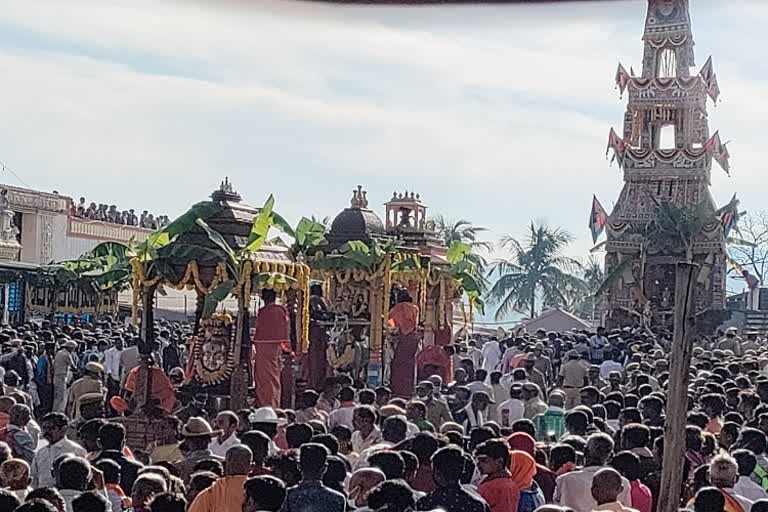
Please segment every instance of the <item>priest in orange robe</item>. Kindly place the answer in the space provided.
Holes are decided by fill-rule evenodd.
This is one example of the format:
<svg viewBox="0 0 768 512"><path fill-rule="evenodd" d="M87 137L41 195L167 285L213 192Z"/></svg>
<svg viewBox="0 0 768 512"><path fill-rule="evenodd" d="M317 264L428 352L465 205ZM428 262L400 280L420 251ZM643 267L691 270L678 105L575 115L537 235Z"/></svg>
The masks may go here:
<svg viewBox="0 0 768 512"><path fill-rule="evenodd" d="M413 396L415 385L416 359L420 338L420 334L418 330L419 308L412 303L412 298L406 290L402 290L398 298L398 303L390 310L388 323L391 328L397 331L397 344L394 351L394 356L391 362L390 379L390 388L395 396L408 399Z"/></svg>
<svg viewBox="0 0 768 512"><path fill-rule="evenodd" d="M254 374L256 389L256 399L258 407L271 407L276 408L280 407L281 387L281 354L284 346L290 347L290 316L286 307L275 303L277 294L272 290L264 289L260 295L265 304L258 312L253 342L254 354Z"/></svg>

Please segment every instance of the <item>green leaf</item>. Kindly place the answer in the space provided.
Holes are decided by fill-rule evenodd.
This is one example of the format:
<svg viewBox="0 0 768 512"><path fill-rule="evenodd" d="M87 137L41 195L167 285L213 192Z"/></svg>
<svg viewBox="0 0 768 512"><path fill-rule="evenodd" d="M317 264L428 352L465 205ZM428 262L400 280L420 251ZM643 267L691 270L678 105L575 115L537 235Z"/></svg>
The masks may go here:
<svg viewBox="0 0 768 512"><path fill-rule="evenodd" d="M356 253L362 253L360 254L370 255L371 249L367 244L358 240L353 241L349 241L339 247L338 252L343 254Z"/></svg>
<svg viewBox="0 0 768 512"><path fill-rule="evenodd" d="M471 253L472 249L471 244L463 242L453 242L450 246L448 250L446 258L450 264L454 264L464 259L467 255Z"/></svg>
<svg viewBox="0 0 768 512"><path fill-rule="evenodd" d="M296 238L296 235L293 229L290 225L282 216L277 213L273 211L271 214L272 216L272 222L274 226L285 234L293 238Z"/></svg>
<svg viewBox="0 0 768 512"><path fill-rule="evenodd" d="M257 252L266 240L270 228L273 224L273 218L272 211L274 204L274 198L271 194L261 210L254 219L250 235L243 251L250 252Z"/></svg>
<svg viewBox="0 0 768 512"><path fill-rule="evenodd" d="M222 283L212 290L207 293L205 299L202 317L205 319L209 318L216 310L221 302L229 296L233 289L235 284L235 280L227 280Z"/></svg>
<svg viewBox="0 0 768 512"><path fill-rule="evenodd" d="M324 225L319 222L303 217L299 222L296 228L294 238L296 241L297 245L305 250L309 248L327 244L326 236L326 229Z"/></svg>
<svg viewBox="0 0 768 512"><path fill-rule="evenodd" d="M206 233L209 239L225 252L231 259L235 259L235 254L233 249L231 247L221 235L219 232L213 229L203 220L203 219L199 218L196 220L196 224L203 229Z"/></svg>

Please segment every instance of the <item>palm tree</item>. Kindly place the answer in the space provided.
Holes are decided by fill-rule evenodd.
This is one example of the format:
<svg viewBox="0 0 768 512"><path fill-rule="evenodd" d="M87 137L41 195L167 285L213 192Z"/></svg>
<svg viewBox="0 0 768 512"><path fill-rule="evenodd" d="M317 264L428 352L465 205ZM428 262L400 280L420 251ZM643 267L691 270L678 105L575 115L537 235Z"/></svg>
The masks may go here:
<svg viewBox="0 0 768 512"><path fill-rule="evenodd" d="M541 297L546 305L564 305L568 302L566 296L569 292L583 286L581 279L572 274L581 267L578 261L564 254L565 249L574 239L573 235L563 229L549 226L546 222L531 222L525 238L521 241L509 236L502 238L499 246L510 253L509 259L498 259L492 264L489 276L497 273L498 279L488 293L488 300L499 305L496 315L498 321L513 311L528 312L532 318L536 315L537 298Z"/></svg>
<svg viewBox="0 0 768 512"><path fill-rule="evenodd" d="M466 219L452 220L448 220L442 215L438 215L430 220L433 229L444 242L447 247L451 247L454 243L466 243L472 248L471 252L465 256L466 260L475 266L478 274L484 276L488 265L487 261L481 252L490 252L493 247L490 242L479 240L480 234L489 230L487 228L476 226ZM481 278L480 283L482 288L485 289L485 281Z"/></svg>
<svg viewBox="0 0 768 512"><path fill-rule="evenodd" d="M467 219L449 220L442 215L438 215L431 220L434 225L435 232L442 238L446 246L450 247L452 243L457 242L468 243L474 247L489 250L493 249L491 243L478 240L479 235L484 232L488 231L487 228L475 226Z"/></svg>
<svg viewBox="0 0 768 512"><path fill-rule="evenodd" d="M579 316L583 318L588 318L593 321L595 320L595 315L599 299L595 295L600 288L605 279L605 274L603 266L594 256L590 256L586 263L582 268L581 277L584 286L578 290L575 300L573 311Z"/></svg>

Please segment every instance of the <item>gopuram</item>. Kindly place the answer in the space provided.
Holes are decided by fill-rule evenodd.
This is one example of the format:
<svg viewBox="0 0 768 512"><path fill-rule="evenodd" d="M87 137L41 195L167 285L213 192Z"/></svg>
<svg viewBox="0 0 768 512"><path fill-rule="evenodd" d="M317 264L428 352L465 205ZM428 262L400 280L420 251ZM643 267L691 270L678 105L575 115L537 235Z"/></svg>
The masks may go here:
<svg viewBox="0 0 768 512"><path fill-rule="evenodd" d="M624 186L606 225L606 276L623 266L621 276L602 298L603 322L609 326L628 325L642 320L646 324L669 326L673 318L675 281L675 263L686 257L684 247L666 247L648 243L645 230L657 217L659 205L664 202L679 207L701 208L714 213L716 208L710 192L712 160L716 160L725 171L729 172L728 153L717 132L710 135L707 110L707 97L717 102L719 89L711 58L697 71L691 72L694 63L694 47L688 0L649 0L645 24L642 74L638 76L619 65L615 80L621 93L628 91L628 104L624 119L623 138L611 128L608 146L624 175ZM696 310L715 312L724 310L726 261L724 232L720 222L708 222L696 236L692 245L693 261L702 264L696 291Z"/></svg>

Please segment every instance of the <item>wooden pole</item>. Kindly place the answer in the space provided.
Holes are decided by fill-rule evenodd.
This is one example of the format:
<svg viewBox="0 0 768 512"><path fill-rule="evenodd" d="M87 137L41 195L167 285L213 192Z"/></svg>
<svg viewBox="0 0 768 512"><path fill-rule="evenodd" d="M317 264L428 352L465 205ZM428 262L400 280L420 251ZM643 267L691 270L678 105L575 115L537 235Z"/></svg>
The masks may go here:
<svg viewBox="0 0 768 512"><path fill-rule="evenodd" d="M148 360L151 356L152 352L152 345L154 341L154 305L156 286L142 287L142 313L140 330L139 355L139 365L136 377L136 384L133 399L135 406L135 410L142 413L149 404L151 395L151 385L149 377L149 364Z"/></svg>
<svg viewBox="0 0 768 512"><path fill-rule="evenodd" d="M243 286L238 297L238 311L235 338L235 366L230 381L230 409L237 411L248 406L247 401L249 385L248 378L248 366L251 361L251 349L249 314L249 308L250 290L246 290Z"/></svg>
<svg viewBox="0 0 768 512"><path fill-rule="evenodd" d="M690 365L692 353L691 338L694 330L695 316L695 292L700 265L678 261L676 268L674 326L670 364L669 381L666 410L665 440L660 493L657 512L678 512L682 493L684 460L685 454L685 431L687 414L688 388L690 377Z"/></svg>

